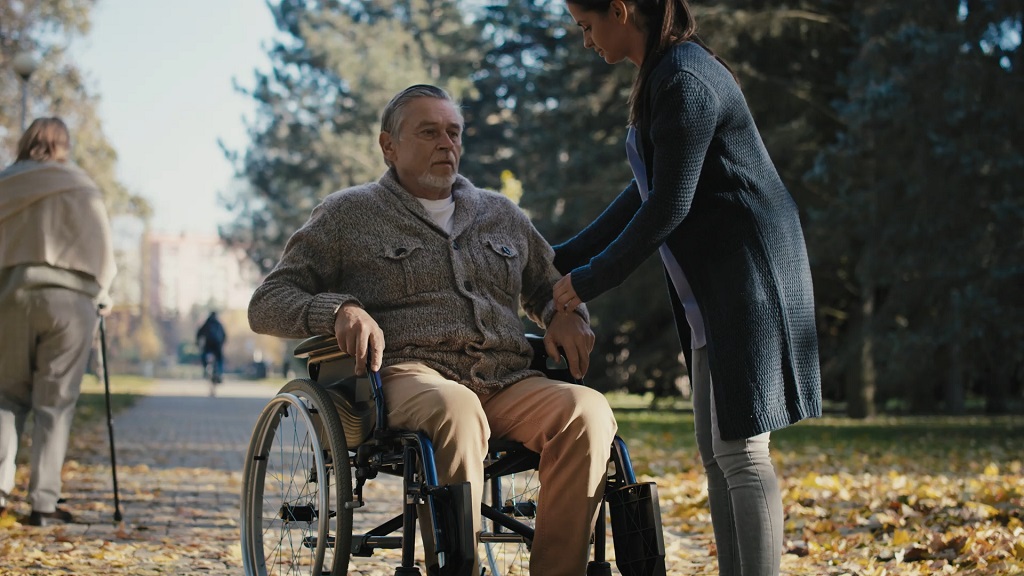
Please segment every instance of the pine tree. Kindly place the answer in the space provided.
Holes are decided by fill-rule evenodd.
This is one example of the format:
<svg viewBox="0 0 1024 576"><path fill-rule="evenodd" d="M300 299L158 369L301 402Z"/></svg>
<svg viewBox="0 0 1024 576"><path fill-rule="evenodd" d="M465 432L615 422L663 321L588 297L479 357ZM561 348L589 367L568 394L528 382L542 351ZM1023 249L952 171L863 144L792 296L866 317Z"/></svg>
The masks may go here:
<svg viewBox="0 0 1024 576"><path fill-rule="evenodd" d="M270 48L273 71L256 74L255 85L246 91L259 103L258 118L250 128L251 143L244 152L227 151L245 182L230 194L226 206L237 214L234 222L220 230L224 238L243 247L257 264L268 271L276 262L288 237L308 218L311 209L330 192L379 178L385 168L378 143L381 110L395 93L414 83L432 83L446 88L458 98L466 91L475 51L464 39L472 37L453 0L428 0L347 2L286 0L270 7L282 36Z"/></svg>

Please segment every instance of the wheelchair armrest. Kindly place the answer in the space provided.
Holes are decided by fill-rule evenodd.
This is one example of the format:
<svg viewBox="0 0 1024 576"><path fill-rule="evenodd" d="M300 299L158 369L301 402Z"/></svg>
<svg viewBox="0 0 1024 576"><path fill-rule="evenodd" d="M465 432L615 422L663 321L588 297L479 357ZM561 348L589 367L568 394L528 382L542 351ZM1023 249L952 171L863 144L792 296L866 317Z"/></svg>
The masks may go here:
<svg viewBox="0 0 1024 576"><path fill-rule="evenodd" d="M582 378L578 380L571 374L567 361L563 355L556 359L550 357L545 347L543 337L535 334L528 333L525 335L533 350L533 360L529 368L543 372L550 379L562 381L569 383L583 384Z"/></svg>
<svg viewBox="0 0 1024 576"><path fill-rule="evenodd" d="M305 339L297 345L292 355L297 358L307 358L311 362L316 363L348 355L340 351L335 335L320 335Z"/></svg>
<svg viewBox="0 0 1024 576"><path fill-rule="evenodd" d="M320 335L305 339L296 346L293 352L294 357L307 359L307 368L310 378L326 388L346 380L355 379L354 360L336 362L344 359L353 358L348 353L341 351L335 335ZM370 390L376 409L376 430L387 430L386 412L384 405L381 379L378 372L369 371L366 376L369 380ZM354 393L351 400L356 401L361 399Z"/></svg>

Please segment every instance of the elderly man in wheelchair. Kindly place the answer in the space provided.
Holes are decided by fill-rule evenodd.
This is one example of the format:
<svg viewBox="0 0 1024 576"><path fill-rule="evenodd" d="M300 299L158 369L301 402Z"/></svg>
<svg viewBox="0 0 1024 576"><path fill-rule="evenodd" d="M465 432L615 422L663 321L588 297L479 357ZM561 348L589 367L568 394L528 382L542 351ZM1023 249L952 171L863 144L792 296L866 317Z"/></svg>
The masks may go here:
<svg viewBox="0 0 1024 576"><path fill-rule="evenodd" d="M402 562L395 574L420 574L414 559L415 523L420 524L427 574L480 575L482 547L491 573L523 573L525 562L533 576L577 576L612 572L604 557L604 510L609 501L617 556L631 556L624 574L664 574L664 552L653 484L637 484L610 407L602 394L584 386L549 377L544 358L562 358L572 379L583 379L594 340L585 306L574 312L553 309L552 287L560 276L552 264L553 252L522 211L502 195L476 188L458 173L464 119L449 94L433 86L417 85L398 93L383 111L379 141L388 170L378 181L342 190L326 197L288 243L279 263L255 292L249 307L249 322L254 331L289 338L309 338L295 352L308 360L311 379L290 382L260 415L247 458L243 490L242 545L247 574L346 574L351 556L369 556L377 548L401 548ZM363 488L380 473L403 478L403 513L364 534L353 534L353 517L365 504ZM546 331L542 341L533 344L524 333L519 308ZM517 486L536 469L541 489Z"/></svg>

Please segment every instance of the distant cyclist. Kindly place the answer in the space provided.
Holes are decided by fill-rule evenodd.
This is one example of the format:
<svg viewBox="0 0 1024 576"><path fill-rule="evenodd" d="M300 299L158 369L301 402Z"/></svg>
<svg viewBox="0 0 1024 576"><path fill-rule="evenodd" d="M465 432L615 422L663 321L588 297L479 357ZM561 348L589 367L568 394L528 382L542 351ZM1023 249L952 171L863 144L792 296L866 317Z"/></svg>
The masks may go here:
<svg viewBox="0 0 1024 576"><path fill-rule="evenodd" d="M221 382L223 367L223 346L226 341L226 333L223 326L217 317L216 312L211 312L206 320L197 332L196 342L201 351L200 355L204 373L205 374L211 358L213 363L211 381L216 384Z"/></svg>

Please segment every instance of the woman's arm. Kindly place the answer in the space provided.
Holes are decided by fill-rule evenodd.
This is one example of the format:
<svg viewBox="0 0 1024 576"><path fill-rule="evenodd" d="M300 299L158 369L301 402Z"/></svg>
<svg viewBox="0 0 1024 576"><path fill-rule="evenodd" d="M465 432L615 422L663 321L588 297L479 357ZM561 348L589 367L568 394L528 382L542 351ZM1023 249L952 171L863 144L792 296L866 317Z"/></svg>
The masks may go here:
<svg viewBox="0 0 1024 576"><path fill-rule="evenodd" d="M688 72L680 71L660 86L655 87L650 135L653 142L653 185L648 197L619 235L603 251L572 271L572 285L582 301L588 301L621 283L666 240L688 215L707 152L715 132L719 103L713 92L699 79Z"/></svg>
<svg viewBox="0 0 1024 576"><path fill-rule="evenodd" d="M602 252L622 231L640 206L641 200L635 180L628 185L596 219L573 237L561 244L554 246L555 254L554 264L560 273L565 274L572 270L589 262L591 258Z"/></svg>

